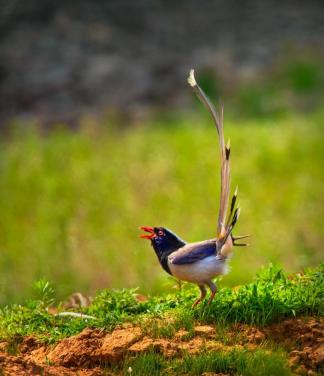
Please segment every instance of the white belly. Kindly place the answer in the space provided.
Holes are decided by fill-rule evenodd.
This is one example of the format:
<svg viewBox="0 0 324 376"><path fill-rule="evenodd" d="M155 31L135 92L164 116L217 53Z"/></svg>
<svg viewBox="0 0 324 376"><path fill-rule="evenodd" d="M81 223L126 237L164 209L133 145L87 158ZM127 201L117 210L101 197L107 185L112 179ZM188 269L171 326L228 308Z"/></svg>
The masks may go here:
<svg viewBox="0 0 324 376"><path fill-rule="evenodd" d="M225 259L221 259L216 256L210 256L191 264L184 264L180 265L172 264L169 260L168 263L172 275L181 280L199 284L205 283L211 280L217 276L226 274L228 270L227 264Z"/></svg>

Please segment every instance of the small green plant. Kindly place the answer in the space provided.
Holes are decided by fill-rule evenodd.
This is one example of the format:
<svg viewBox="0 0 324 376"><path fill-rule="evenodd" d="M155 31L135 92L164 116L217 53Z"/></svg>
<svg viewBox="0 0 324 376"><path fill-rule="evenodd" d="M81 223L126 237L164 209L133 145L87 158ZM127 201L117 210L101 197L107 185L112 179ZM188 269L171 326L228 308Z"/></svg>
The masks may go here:
<svg viewBox="0 0 324 376"><path fill-rule="evenodd" d="M35 299L37 300L33 300L43 307L47 307L51 306L54 302L54 289L48 281L44 279L40 279L33 284L33 286L35 293Z"/></svg>

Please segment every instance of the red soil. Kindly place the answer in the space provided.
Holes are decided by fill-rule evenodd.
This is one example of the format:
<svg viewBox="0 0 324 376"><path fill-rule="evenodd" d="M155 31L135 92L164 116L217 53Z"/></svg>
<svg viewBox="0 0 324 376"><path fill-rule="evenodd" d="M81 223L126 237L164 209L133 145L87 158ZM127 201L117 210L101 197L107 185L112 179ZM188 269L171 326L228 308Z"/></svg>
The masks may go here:
<svg viewBox="0 0 324 376"><path fill-rule="evenodd" d="M240 324L234 325L226 332L226 336L230 338L226 345L217 339L217 327L209 326L196 326L194 336L189 339L187 331L180 330L172 339L160 338L156 339L144 334L139 327L123 327L115 329L111 334L98 329L86 329L77 335L64 339L53 346L45 346L32 337L25 337L19 347L17 356L10 355L7 351L8 344L4 342L0 343L0 369L3 375L68 375L93 376L106 374L101 367L121 361L126 356L130 356L152 350L160 353L167 357L181 356L184 351L194 354L199 352L203 349L229 351L235 347L242 347L255 348L264 341L270 341L280 344L289 352L290 364L295 373L311 375L324 364L324 320L310 318L306 319L291 319L263 328L258 328Z"/></svg>

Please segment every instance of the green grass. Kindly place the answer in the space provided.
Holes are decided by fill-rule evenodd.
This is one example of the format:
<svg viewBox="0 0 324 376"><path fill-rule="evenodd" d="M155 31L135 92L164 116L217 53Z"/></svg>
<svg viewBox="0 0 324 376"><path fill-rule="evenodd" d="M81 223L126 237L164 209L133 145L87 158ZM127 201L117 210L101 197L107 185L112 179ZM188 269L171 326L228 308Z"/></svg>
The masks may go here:
<svg viewBox="0 0 324 376"><path fill-rule="evenodd" d="M82 311L97 318L88 320L68 317L56 317L48 313L47 308L52 301L51 295L53 292L47 283L41 282L35 286L39 295L39 299L30 300L24 305L15 305L4 307L0 312L0 339L12 338L14 342L20 337L32 334L47 342L52 342L64 337L78 333L87 326L97 327L112 330L116 325L129 322L142 326L143 332L153 337L161 337L172 338L176 331L184 329L190 332L195 322L217 324L223 326L235 322L263 325L289 317L313 315L324 316L324 264L317 268L309 270L303 275L297 274L288 278L280 269L271 266L259 274L255 281L236 289L224 288L220 289L213 303L209 307L205 302L193 310L191 305L198 293L197 289L189 287L175 293L152 297L146 302L137 302L135 290L104 290L97 293L92 304Z"/></svg>
<svg viewBox="0 0 324 376"><path fill-rule="evenodd" d="M205 372L210 372L249 376L278 375L292 375L287 366L287 362L283 354L277 351L270 353L262 349L253 352L245 349L241 350L235 349L229 352L217 351L206 351L198 355L185 355L180 359L166 360L163 356L155 353L144 354L124 362L124 375L129 374L129 367L131 367L131 375L201 375Z"/></svg>
<svg viewBox="0 0 324 376"><path fill-rule="evenodd" d="M162 271L149 244L138 238L138 225L166 225L188 241L213 237L215 233L218 205L219 179L219 159L216 133L209 117L189 114L120 130L111 125L86 122L78 133L60 127L46 135L29 127L18 127L9 135L2 135L0 141L0 271L1 275L0 304L23 301L31 295L33 281L43 278L53 283L58 298L62 299L72 292L94 293L98 288L139 287L141 293L158 293L172 290L175 282ZM222 285L231 286L248 282L261 266L270 262L278 263L291 271L318 264L322 260L323 174L323 111L306 115L293 115L267 120L254 120L234 121L226 112L225 123L226 137L230 137L232 146L232 187L238 184L242 212L235 234L252 234L249 248L238 248L232 261L230 274L223 279Z"/></svg>
<svg viewBox="0 0 324 376"><path fill-rule="evenodd" d="M83 309L84 313L94 315L95 319L86 319L54 316L48 313L47 306L53 303L55 293L49 283L43 280L34 284L36 299L30 300L23 305L6 306L0 310L0 341L7 341L7 351L12 354L19 354L19 345L25 335L35 336L44 343L52 344L60 339L79 333L86 327L99 328L110 331L120 324L131 323L141 327L143 335L147 335L153 338L165 338L172 339L181 328L187 331L186 340L190 340L194 336L194 325L207 323L217 325L213 340L223 344L224 348L217 351L200 348L198 354L194 355L184 352L173 358L169 358L153 351L134 356L127 356L123 361L111 364L101 364L105 371L128 375L130 369L132 375L200 375L206 372L227 373L235 375L288 375L292 374L288 366L288 353L277 345L265 340L257 349L250 349L244 345L236 346L245 342L241 332L237 331L234 336L228 335L229 324L239 322L249 324L265 325L286 318L306 316L324 316L324 263L316 268L307 270L305 274L286 275L277 267L271 265L259 273L253 282L234 289L226 288L220 289L212 305L202 304L195 309L191 309L191 305L198 291L187 285L174 293L155 296L144 302L137 301L135 289L111 290L103 290L98 292L89 308Z"/></svg>

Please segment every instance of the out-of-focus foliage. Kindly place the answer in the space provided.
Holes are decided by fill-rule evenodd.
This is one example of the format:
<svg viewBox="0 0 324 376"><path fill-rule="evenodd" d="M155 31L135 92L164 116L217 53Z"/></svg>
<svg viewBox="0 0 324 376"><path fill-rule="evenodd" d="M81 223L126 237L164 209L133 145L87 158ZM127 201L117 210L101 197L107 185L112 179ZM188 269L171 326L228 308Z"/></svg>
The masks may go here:
<svg viewBox="0 0 324 376"><path fill-rule="evenodd" d="M207 89L212 96L221 93L226 93L226 103L230 105L232 110L237 116L250 118L252 117L259 118L280 117L292 111L303 112L310 112L319 107L321 107L324 99L324 72L322 68L323 60L306 55L304 56L287 57L282 59L281 63L273 67L267 74L241 81L234 89L234 95L229 95L230 88L223 83L219 78L207 71L202 76L204 82Z"/></svg>
<svg viewBox="0 0 324 376"><path fill-rule="evenodd" d="M149 243L138 238L139 225L165 225L188 241L193 241L213 237L216 229L219 186L219 160L216 131L207 115L187 114L153 121L118 130L114 125L85 121L81 130L75 133L61 126L45 135L35 129L19 126L8 135L2 135L0 145L0 270L1 274L0 297L1 303L22 299L30 294L33 280L45 278L53 282L59 298L77 290L87 293L103 287L139 287L140 291L153 293L171 288L174 283L162 270ZM305 115L289 113L267 118L237 119L225 108L225 134L232 139L232 188L239 184L239 195L242 212L235 234L252 234L249 248L237 248L231 264L233 270L221 282L227 286L249 281L261 265L270 261L279 262L288 270L299 270L305 266L316 265L322 259L323 177L323 111L317 111Z"/></svg>
<svg viewBox="0 0 324 376"><path fill-rule="evenodd" d="M3 1L0 17L1 38L0 43L1 58L0 65L0 126L14 116L40 117L47 123L60 120L73 122L89 112L100 110L107 106L130 116L157 108L172 110L189 101L188 91L183 78L192 66L201 77L201 83L209 94L233 95L242 81L249 84L254 81L254 90L248 95L243 93L242 98L247 103L255 105L236 108L242 113L267 113L284 105L281 97L274 103L266 104L270 93L263 90L265 83L260 83L260 76L272 76L270 92L283 81L272 68L283 66L295 58L299 59L298 66L288 66L283 79L300 93L314 89L315 85L323 87L314 72L323 66L324 44L323 16L324 10L322 1L299 1L278 3L274 0L260 2L253 0L246 4L220 0L197 2L193 0L171 2L86 0L74 1L33 0L29 1ZM309 65L309 59L322 59L317 68Z"/></svg>

